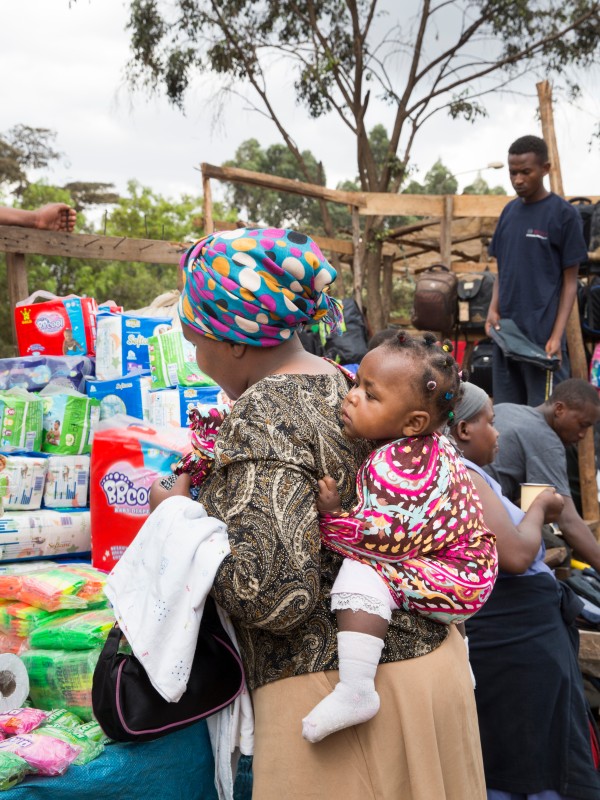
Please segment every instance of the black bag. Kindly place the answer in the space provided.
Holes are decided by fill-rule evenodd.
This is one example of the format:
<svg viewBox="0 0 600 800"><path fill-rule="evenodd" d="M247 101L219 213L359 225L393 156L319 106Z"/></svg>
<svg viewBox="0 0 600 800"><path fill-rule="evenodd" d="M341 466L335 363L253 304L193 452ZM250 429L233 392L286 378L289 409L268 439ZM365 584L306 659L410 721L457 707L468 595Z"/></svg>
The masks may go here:
<svg viewBox="0 0 600 800"><path fill-rule="evenodd" d="M341 364L359 364L367 351L367 337L365 321L362 312L353 298L344 298L342 302L343 306L344 331L341 335L331 336L327 338L324 348L324 355L334 361Z"/></svg>
<svg viewBox="0 0 600 800"><path fill-rule="evenodd" d="M473 349L467 365L465 367L468 373L469 382L484 390L491 397L493 397L493 372L492 368L493 360L493 342L489 339L484 339L477 343Z"/></svg>
<svg viewBox="0 0 600 800"><path fill-rule="evenodd" d="M483 272L458 274L457 294L458 298L458 320L460 327L464 330L484 330L489 306L491 301L495 279L495 275L486 268Z"/></svg>
<svg viewBox="0 0 600 800"><path fill-rule="evenodd" d="M122 632L117 624L111 629L93 674L92 703L94 716L107 736L116 741L150 741L186 727L221 710L233 702L243 689L244 675L241 660L230 638L221 624L213 598L209 596L206 601L196 650L186 690L178 702L172 703L165 700L152 685L143 667L135 656L118 652Z"/></svg>
<svg viewBox="0 0 600 800"><path fill-rule="evenodd" d="M596 340L600 340L600 276L590 274L587 278L587 282L580 282L578 289L578 298L581 326L584 337L588 339Z"/></svg>
<svg viewBox="0 0 600 800"><path fill-rule="evenodd" d="M457 276L443 264L436 264L420 272L416 280L416 286L413 305L412 325L418 329L431 331L449 335L454 327L456 321L457 303Z"/></svg>
<svg viewBox="0 0 600 800"><path fill-rule="evenodd" d="M600 247L600 202L592 203L591 199L586 197L573 197L569 202L574 205L581 217L583 226L583 236L589 252L593 251ZM587 260L579 265L582 272L589 270L597 273L600 269L600 263Z"/></svg>
<svg viewBox="0 0 600 800"><path fill-rule="evenodd" d="M503 352L508 359L528 363L545 370L556 371L560 366L560 359L555 356L549 357L541 347L529 340L511 319L501 319L499 323L500 329L490 328L490 336Z"/></svg>

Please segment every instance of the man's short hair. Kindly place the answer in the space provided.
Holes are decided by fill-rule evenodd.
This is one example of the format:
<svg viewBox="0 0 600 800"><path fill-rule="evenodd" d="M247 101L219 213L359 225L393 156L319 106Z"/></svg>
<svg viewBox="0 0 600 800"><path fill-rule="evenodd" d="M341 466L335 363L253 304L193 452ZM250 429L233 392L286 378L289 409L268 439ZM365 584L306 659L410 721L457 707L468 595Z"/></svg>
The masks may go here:
<svg viewBox="0 0 600 800"><path fill-rule="evenodd" d="M558 384L547 402L552 405L557 402L561 402L569 408L580 408L587 404L598 407L600 407L600 398L597 389L585 380L577 378L571 378Z"/></svg>
<svg viewBox="0 0 600 800"><path fill-rule="evenodd" d="M539 137L531 135L526 135L515 140L510 146L508 152L509 155L523 155L529 153L535 154L541 164L547 163L549 159L548 148L545 140Z"/></svg>

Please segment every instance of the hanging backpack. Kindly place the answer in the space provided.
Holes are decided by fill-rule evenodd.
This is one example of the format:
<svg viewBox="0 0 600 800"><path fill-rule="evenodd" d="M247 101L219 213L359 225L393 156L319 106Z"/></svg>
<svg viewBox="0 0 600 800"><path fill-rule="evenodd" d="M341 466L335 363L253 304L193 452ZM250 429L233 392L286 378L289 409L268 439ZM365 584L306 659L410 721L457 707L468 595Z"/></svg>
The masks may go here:
<svg viewBox="0 0 600 800"><path fill-rule="evenodd" d="M342 299L344 327L342 334L327 337L324 347L324 355L334 361L341 364L359 364L367 350L367 335L364 317L355 300L351 298Z"/></svg>
<svg viewBox="0 0 600 800"><path fill-rule="evenodd" d="M580 280L578 290L578 298L581 326L584 338L595 340L600 340L600 275L589 274L585 282Z"/></svg>
<svg viewBox="0 0 600 800"><path fill-rule="evenodd" d="M495 275L487 268L481 272L459 274L457 287L458 303L458 321L461 328L466 331L483 331L492 295L495 279Z"/></svg>
<svg viewBox="0 0 600 800"><path fill-rule="evenodd" d="M442 264L436 264L421 271L416 279L416 285L413 303L412 325L419 330L426 330L449 335L456 324L457 302L457 277L449 268Z"/></svg>
<svg viewBox="0 0 600 800"><path fill-rule="evenodd" d="M588 197L574 197L569 201L578 211L582 220L583 230L583 236L589 252L595 251L600 245L600 201L594 204ZM600 270L600 263L587 260L579 265L582 273L589 271L597 274Z"/></svg>

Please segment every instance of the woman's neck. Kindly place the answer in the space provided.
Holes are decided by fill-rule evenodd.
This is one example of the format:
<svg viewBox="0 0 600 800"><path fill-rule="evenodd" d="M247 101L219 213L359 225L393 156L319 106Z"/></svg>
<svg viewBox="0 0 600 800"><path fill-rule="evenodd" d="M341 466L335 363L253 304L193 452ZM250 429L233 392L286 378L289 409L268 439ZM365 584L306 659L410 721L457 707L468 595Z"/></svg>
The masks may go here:
<svg viewBox="0 0 600 800"><path fill-rule="evenodd" d="M289 341L272 348L254 348L246 354L250 358L248 387L268 376L278 374L336 374L337 370L332 364L319 357L307 352L303 347L298 337L295 333Z"/></svg>

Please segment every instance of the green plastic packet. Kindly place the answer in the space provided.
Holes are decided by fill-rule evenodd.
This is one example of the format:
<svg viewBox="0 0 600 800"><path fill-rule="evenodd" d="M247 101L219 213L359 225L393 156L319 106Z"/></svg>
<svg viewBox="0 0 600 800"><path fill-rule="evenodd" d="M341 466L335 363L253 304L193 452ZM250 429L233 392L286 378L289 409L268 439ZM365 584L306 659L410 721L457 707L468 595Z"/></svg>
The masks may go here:
<svg viewBox="0 0 600 800"><path fill-rule="evenodd" d="M21 782L28 773L32 771L28 763L18 755L4 751L0 753L0 791L4 791L9 789Z"/></svg>
<svg viewBox="0 0 600 800"><path fill-rule="evenodd" d="M108 744L114 742L104 732L96 720L92 720L81 724L78 728L78 732L86 736L94 741L100 742L104 744Z"/></svg>
<svg viewBox="0 0 600 800"><path fill-rule="evenodd" d="M101 609L82 612L58 619L52 619L37 626L32 632L30 638L30 647L44 649L85 650L102 646L115 622L114 612L110 609Z"/></svg>
<svg viewBox="0 0 600 800"><path fill-rule="evenodd" d="M104 743L92 740L81 733L75 728L65 727L58 724L46 724L35 731L40 735L46 735L80 748L79 754L73 762L76 765L85 765L99 756L104 751Z"/></svg>
<svg viewBox="0 0 600 800"><path fill-rule="evenodd" d="M48 712L46 719L42 724L41 727L45 725L58 725L63 728L70 729L78 728L82 723L81 719L69 710L62 708L57 708Z"/></svg>

